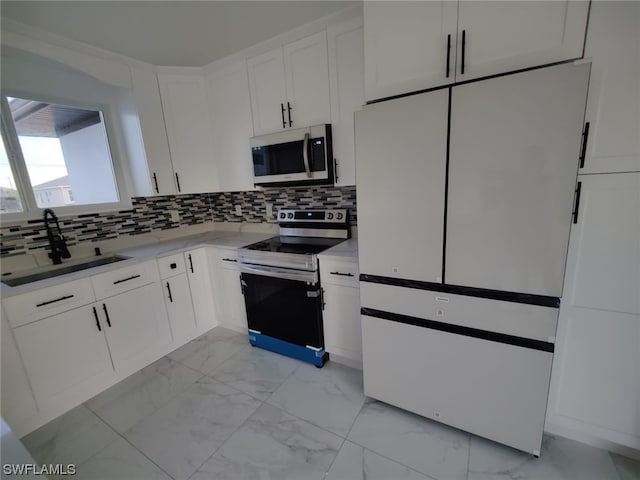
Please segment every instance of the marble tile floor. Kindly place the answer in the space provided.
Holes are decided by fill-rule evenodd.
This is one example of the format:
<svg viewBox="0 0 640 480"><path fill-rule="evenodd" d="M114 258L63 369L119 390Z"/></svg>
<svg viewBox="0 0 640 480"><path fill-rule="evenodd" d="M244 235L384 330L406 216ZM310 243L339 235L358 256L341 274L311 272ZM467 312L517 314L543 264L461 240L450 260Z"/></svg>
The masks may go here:
<svg viewBox="0 0 640 480"><path fill-rule="evenodd" d="M361 372L329 361L322 369L250 346L245 336L218 327L23 438L25 446L39 463L76 463L78 479L100 480L470 480L640 480L640 462L559 437L545 436L540 459L492 442L428 420L363 396Z"/></svg>

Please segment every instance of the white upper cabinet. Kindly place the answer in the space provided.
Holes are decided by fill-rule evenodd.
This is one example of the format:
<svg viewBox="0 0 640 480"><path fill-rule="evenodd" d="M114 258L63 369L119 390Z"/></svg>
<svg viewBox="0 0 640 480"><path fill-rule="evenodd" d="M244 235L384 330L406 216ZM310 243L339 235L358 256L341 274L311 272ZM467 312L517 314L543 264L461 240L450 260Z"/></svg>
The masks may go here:
<svg viewBox="0 0 640 480"><path fill-rule="evenodd" d="M443 1L389 2L364 2L365 97L367 101L452 83L455 79L457 2L444 0Z"/></svg>
<svg viewBox="0 0 640 480"><path fill-rule="evenodd" d="M321 32L284 46L283 51L288 105L291 109L288 113L288 123L290 127L296 128L330 122L329 81L327 51L327 39L326 32Z"/></svg>
<svg viewBox="0 0 640 480"><path fill-rule="evenodd" d="M249 139L253 134L251 107L246 63L242 61L229 67L221 68L207 74L206 79L211 111L212 136L214 148L214 157L217 165L219 178L219 187L221 191L240 191L253 189L253 180L252 160Z"/></svg>
<svg viewBox="0 0 640 480"><path fill-rule="evenodd" d="M323 123L330 123L328 64L326 32L321 32L247 60L253 119L254 134L258 135L290 128L298 128Z"/></svg>
<svg viewBox="0 0 640 480"><path fill-rule="evenodd" d="M358 18L328 28L328 47L331 101L331 116L333 155L335 159L335 185L355 185L354 112L361 110L364 103L364 72L363 35L362 18Z"/></svg>
<svg viewBox="0 0 640 480"><path fill-rule="evenodd" d="M434 2L364 2L365 44L365 88L367 101L440 86L456 82L582 57L589 6L587 1L444 1Z"/></svg>
<svg viewBox="0 0 640 480"><path fill-rule="evenodd" d="M593 61L585 121L589 123L589 129L584 166L580 169L580 173L600 173L640 171L640 2L612 2L594 1L591 7L585 52L585 56Z"/></svg>
<svg viewBox="0 0 640 480"><path fill-rule="evenodd" d="M145 180L145 190L138 194L169 195L177 193L166 130L156 71L131 67L131 72L134 101L136 105L148 169L148 176Z"/></svg>
<svg viewBox="0 0 640 480"><path fill-rule="evenodd" d="M582 57L589 6L589 1L459 1L458 6L458 41L456 82Z"/></svg>
<svg viewBox="0 0 640 480"><path fill-rule="evenodd" d="M199 72L189 72L179 73L160 72L158 76L163 109L174 173L176 189L178 193L199 193L216 191L218 187L217 173L211 136L211 128L204 76Z"/></svg>

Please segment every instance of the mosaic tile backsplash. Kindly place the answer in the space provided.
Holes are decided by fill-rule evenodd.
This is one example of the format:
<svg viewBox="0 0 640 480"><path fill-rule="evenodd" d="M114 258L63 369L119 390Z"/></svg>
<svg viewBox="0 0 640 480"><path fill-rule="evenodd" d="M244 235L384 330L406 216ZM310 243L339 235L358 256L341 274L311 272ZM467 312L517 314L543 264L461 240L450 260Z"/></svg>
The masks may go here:
<svg viewBox="0 0 640 480"><path fill-rule="evenodd" d="M155 197L137 197L132 199L132 209L115 212L86 214L60 219L60 227L69 247L87 241L100 241L130 235L149 233L155 230L173 229L185 225L201 224L213 221L220 222L275 223L277 210L285 208L310 209L319 208L349 208L351 225L357 224L355 187L294 187L266 189L258 191L199 194ZM44 222L38 218L19 225L0 225L0 256L6 256L24 254L30 251L47 248L48 244ZM179 211L180 221L174 223L171 219L171 210ZM271 205L272 215L267 219L267 204ZM236 205L241 207L242 215L236 215Z"/></svg>

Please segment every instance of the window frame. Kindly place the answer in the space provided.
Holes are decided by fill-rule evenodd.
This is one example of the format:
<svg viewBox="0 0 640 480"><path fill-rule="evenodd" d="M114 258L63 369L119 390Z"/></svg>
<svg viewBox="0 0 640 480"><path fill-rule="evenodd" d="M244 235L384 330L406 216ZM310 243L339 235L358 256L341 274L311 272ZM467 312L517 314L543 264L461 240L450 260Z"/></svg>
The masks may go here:
<svg viewBox="0 0 640 480"><path fill-rule="evenodd" d="M0 96L0 111L1 133L14 179L23 208L23 212L5 213L0 213L0 223L5 224L23 223L27 221L42 218L45 208L38 207L37 203L15 127L7 97L14 97L77 108L98 111L101 117L105 130L106 140L119 198L118 202L61 206L55 207L55 212L59 218L71 217L84 214L105 213L130 209L132 205L128 187L126 180L122 154L117 141L116 129L112 119L116 118L111 105L79 101L72 99L12 89L2 89Z"/></svg>

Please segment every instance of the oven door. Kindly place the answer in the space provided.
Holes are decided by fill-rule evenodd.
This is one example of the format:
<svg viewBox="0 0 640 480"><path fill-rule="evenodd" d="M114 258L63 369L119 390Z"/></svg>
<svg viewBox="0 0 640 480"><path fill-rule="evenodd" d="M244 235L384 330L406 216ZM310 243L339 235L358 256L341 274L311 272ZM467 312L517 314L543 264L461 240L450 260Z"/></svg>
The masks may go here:
<svg viewBox="0 0 640 480"><path fill-rule="evenodd" d="M277 339L304 347L324 348L321 292L317 273L251 265L240 265L242 283L249 329Z"/></svg>

